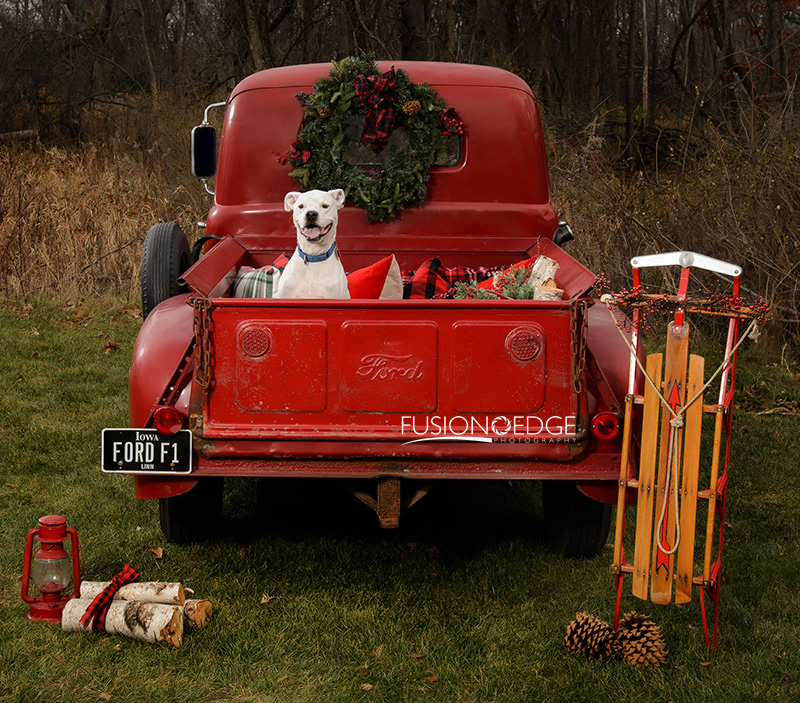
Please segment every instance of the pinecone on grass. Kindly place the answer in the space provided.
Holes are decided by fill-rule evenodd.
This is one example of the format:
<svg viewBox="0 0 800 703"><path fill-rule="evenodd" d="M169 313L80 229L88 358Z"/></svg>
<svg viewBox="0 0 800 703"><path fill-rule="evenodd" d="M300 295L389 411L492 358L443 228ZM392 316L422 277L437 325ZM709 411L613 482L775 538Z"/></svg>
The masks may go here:
<svg viewBox="0 0 800 703"><path fill-rule="evenodd" d="M613 629L605 622L592 615L585 612L579 612L568 627L564 641L564 645L570 653L593 659L603 660L619 656L620 650Z"/></svg>
<svg viewBox="0 0 800 703"><path fill-rule="evenodd" d="M651 621L645 616L632 612L625 615L620 622L618 631L615 633L622 656L625 661L637 667L658 668L665 664L668 652L658 626Z"/></svg>

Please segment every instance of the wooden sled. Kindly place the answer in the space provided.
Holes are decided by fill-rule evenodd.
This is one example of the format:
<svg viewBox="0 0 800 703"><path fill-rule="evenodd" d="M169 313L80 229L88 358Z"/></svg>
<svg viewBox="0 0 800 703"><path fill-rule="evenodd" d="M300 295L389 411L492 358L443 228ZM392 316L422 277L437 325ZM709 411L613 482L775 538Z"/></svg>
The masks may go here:
<svg viewBox="0 0 800 703"><path fill-rule="evenodd" d="M702 268L733 278L733 296L739 296L740 267L689 252L675 252L632 259L634 294L641 294L640 267L681 265L681 276L677 296L669 297L675 304L675 317L668 327L665 353L647 355L644 375L639 364L642 308L634 305L630 339L632 348L625 408L613 566L617 592L614 626L618 628L624 576L631 574L633 596L661 604L690 602L694 586L698 586L706 646L716 650L719 615L719 599L736 364L740 321L750 315L742 309L710 313L729 315L725 360L715 376L720 375L719 391L714 403L709 404L705 360L689 352L689 325L685 320L685 311L706 312L687 299L690 267ZM625 549L626 516L628 505L636 515L630 562ZM641 439L636 456L633 427L641 422ZM706 595L714 608L711 628L706 611ZM712 433L710 446L701 451L702 435Z"/></svg>

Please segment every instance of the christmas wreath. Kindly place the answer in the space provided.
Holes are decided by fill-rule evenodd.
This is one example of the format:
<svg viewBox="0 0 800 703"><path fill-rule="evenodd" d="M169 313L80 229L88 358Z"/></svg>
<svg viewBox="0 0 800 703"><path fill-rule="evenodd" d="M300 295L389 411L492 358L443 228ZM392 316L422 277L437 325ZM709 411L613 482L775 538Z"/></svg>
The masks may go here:
<svg viewBox="0 0 800 703"><path fill-rule="evenodd" d="M380 74L373 56L349 57L334 63L328 77L323 77L314 82L312 94L297 94L304 110L304 118L297 139L284 158L294 167L289 176L300 182L304 189L343 188L348 201L365 210L369 222L392 220L405 207L413 203L422 206L426 194L430 168L448 158L447 137L463 134L464 124L429 85L412 83L404 71L393 69ZM354 153L354 142L370 147L372 154L366 157Z"/></svg>

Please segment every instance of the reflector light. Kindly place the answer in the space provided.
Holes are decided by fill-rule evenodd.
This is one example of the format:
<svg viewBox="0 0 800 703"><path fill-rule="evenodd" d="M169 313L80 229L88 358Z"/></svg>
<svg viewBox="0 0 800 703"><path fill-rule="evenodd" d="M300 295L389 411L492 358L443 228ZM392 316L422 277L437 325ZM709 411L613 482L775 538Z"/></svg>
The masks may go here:
<svg viewBox="0 0 800 703"><path fill-rule="evenodd" d="M273 341L271 331L267 328L253 327L249 327L242 332L239 339L241 348L244 354L255 359L266 356L271 350Z"/></svg>
<svg viewBox="0 0 800 703"><path fill-rule="evenodd" d="M520 327L511 331L506 339L506 349L511 356L518 361L525 363L536 360L541 355L543 348L543 338L540 332L534 328L524 327Z"/></svg>
<svg viewBox="0 0 800 703"><path fill-rule="evenodd" d="M161 406L154 411L153 418L153 423L156 430L163 434L175 434L184 426L184 417L181 412L171 406Z"/></svg>
<svg viewBox="0 0 800 703"><path fill-rule="evenodd" d="M616 414L609 412L601 412L594 417L591 424L591 430L595 437L602 440L610 440L616 437L621 429L621 420Z"/></svg>

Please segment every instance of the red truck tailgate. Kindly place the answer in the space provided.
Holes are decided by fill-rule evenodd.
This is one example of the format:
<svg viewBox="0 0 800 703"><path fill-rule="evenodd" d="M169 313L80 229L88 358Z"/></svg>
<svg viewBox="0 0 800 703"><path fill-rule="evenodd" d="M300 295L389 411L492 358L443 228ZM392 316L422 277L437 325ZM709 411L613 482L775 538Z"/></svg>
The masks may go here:
<svg viewBox="0 0 800 703"><path fill-rule="evenodd" d="M206 368L208 383L202 397L202 435L205 451L218 455L225 440L264 440L296 443L303 441L383 442L387 454L397 455L397 442L405 447L402 453L425 452L427 442L462 440L494 445L494 456L511 453L510 440L556 444L578 441L578 397L574 387L573 351L579 343L584 303L576 300L555 302L463 300L381 301L263 300L216 299L204 311L206 332L198 341L201 360L203 345L214 349ZM369 454L384 452L376 446Z"/></svg>

